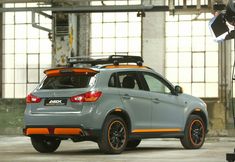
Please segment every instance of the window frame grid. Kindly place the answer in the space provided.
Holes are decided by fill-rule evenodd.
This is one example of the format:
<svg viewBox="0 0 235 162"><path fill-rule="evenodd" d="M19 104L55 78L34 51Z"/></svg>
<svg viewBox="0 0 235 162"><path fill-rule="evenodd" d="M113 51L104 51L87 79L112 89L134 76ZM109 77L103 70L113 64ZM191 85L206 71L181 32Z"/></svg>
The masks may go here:
<svg viewBox="0 0 235 162"><path fill-rule="evenodd" d="M52 51L51 47L48 49L41 51L41 43L45 41L49 41L48 37L46 37L44 31L37 31L37 33L34 37L30 37L28 34L34 30L39 30L32 27L31 22L31 17L30 12L24 12L25 17L19 17L23 20L16 21L16 16L17 12L3 13L3 33L8 25L12 26L14 32L10 39L7 35L3 34L3 64L2 69L6 74L7 70L12 70L14 75L10 78L10 82L6 80L7 75L3 73L2 84L3 93L2 98L24 98L29 92L33 90L42 78L40 72L45 69L45 66L51 67L51 63L47 65L39 62L41 62L40 56L45 55L51 55L51 51ZM31 54L37 57L36 65L35 67L31 67L28 59ZM16 38L16 31L18 24L25 28L23 32L18 34L24 34L21 36ZM13 56L14 62L11 67L7 67L6 56ZM24 65L21 67L17 67L17 62L16 57L21 57L19 56L24 56L23 61L24 59ZM30 81L29 74L29 70L36 70L37 72L36 76L34 81ZM6 48L8 48L5 43L7 41L11 41L14 43L13 46L14 49L9 53ZM20 5L28 6L29 5L37 5L34 3L23 3L19 4L9 3L7 5L13 7ZM24 76L20 82L17 82L17 71L22 71ZM19 42L23 41L24 43L20 43L19 48L23 44L25 47L21 51L17 51L16 44L17 40ZM33 41L33 40L37 42L37 48L32 47L31 49L27 48L30 46L28 42ZM11 14L13 21L6 21L7 14ZM16 90L17 86L21 87L23 92ZM8 92L7 86L12 87L11 92ZM43 24L48 25L48 21L47 23L40 22ZM31 42L31 46L35 44ZM47 48L44 45L43 48ZM19 74L18 74L18 76L23 76ZM35 76L32 73L31 76ZM19 62L18 63L20 66ZM36 49L36 53L35 50ZM42 55L41 54L42 51Z"/></svg>
<svg viewBox="0 0 235 162"><path fill-rule="evenodd" d="M191 16L191 21L189 18L188 14L186 19L185 17L181 15L169 16L169 13L166 13L166 30L165 34L166 42L166 57L165 62L166 76L170 78L171 78L169 75L169 71L173 72L174 70L178 73L174 75L178 77L176 78L172 78L174 79L173 83L175 84L179 84L181 83L190 85L188 93L200 97L206 97L211 98L218 97L218 75L217 78L214 82L210 81L207 81L207 77L209 69L213 69L218 71L218 64L217 62L217 66L213 66L207 65L207 55L210 51L212 53L217 52L216 58L217 57L218 59L218 45L216 50L211 51L206 49L209 47L212 49L210 44L207 40L210 36L206 27L207 27L207 23L206 18L209 16L205 14L200 16L204 18L199 20L203 25L205 29L203 29L204 34L203 35L199 32L195 35L193 27L195 28L196 27L192 26L198 23L192 19L196 16L192 15ZM191 26L191 31L190 35L181 36L179 33L182 29L178 29L181 27L179 27L180 22L188 22ZM180 54L183 53L188 53L192 56L190 56L191 60L191 66L189 67L180 66ZM194 67L193 61L194 61L193 55L197 53L203 53L203 58L204 64L200 67ZM190 69L191 74L190 75L191 81L182 82L180 79L181 74L180 73L181 68ZM191 45L190 50L189 49L185 50L180 49L180 38L190 38L191 42L190 41ZM193 77L195 72L195 68L202 68L204 72L203 76L203 80L199 81L195 81ZM207 88L207 84L217 84L217 93L214 97L208 92ZM197 93L193 93L193 89L195 84L203 84L204 87L200 95L197 95ZM177 33L167 33L167 27L169 30L169 24L177 24ZM202 39L203 39L204 46L203 44L203 50L200 49L201 47L198 48L194 43L193 39L197 40ZM174 58L177 57L177 59L173 66L169 65L169 55L171 54L175 54ZM176 41L177 41L177 45L174 46L173 50L169 49L169 44L171 44L166 41L168 41L172 39Z"/></svg>
<svg viewBox="0 0 235 162"><path fill-rule="evenodd" d="M130 17L132 13L125 12L121 12L122 14L126 14L126 20L123 20L117 19L118 14L121 14L117 12L118 13L98 13L101 17L101 21L98 21L92 22L92 14L97 14L95 13L91 13L90 26L90 39L89 44L90 48L89 49L90 56L114 55L118 54L135 55L141 56L142 50L142 41L141 37L142 29L142 18L140 17L138 21L131 21ZM130 35L130 23L138 23L139 25L139 35L131 36ZM105 36L104 33L104 25L109 24L107 23L114 24L113 32L113 36ZM117 28L118 24L126 24L127 34L126 36L118 36L117 33ZM100 24L101 28L101 35L99 36L93 36L92 33L92 27L93 25L97 25ZM117 43L118 39L122 39L126 41L127 42L126 49L127 50L118 49ZM104 45L104 41L109 39L113 41L114 42L110 44L113 46L111 51L110 49L106 51L105 52ZM139 49L135 51L133 48L131 52L131 46L130 42L134 41L138 41L136 43L140 44L139 45ZM95 45L92 45L93 41L98 41L100 46L98 52L94 52L93 49ZM114 18L114 20L105 21L105 17L109 14L113 14ZM131 0L126 0L127 5L131 4ZM113 1L113 5L119 5L114 1ZM99 2L94 3L97 5ZM137 17L137 13L135 13L136 15ZM140 0L139 3L141 2Z"/></svg>

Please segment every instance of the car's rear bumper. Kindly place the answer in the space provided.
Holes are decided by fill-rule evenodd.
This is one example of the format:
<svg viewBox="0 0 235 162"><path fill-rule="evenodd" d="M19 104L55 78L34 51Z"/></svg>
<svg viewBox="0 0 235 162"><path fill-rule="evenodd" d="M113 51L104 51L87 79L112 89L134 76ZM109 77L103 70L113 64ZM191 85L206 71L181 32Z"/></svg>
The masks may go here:
<svg viewBox="0 0 235 162"><path fill-rule="evenodd" d="M80 126L25 126L27 127L23 128L23 134L26 136L33 136L38 135L59 137L64 138L64 137L73 139L75 142L78 141L90 140L94 141L98 139L100 136L101 131L100 130L92 129L85 129Z"/></svg>

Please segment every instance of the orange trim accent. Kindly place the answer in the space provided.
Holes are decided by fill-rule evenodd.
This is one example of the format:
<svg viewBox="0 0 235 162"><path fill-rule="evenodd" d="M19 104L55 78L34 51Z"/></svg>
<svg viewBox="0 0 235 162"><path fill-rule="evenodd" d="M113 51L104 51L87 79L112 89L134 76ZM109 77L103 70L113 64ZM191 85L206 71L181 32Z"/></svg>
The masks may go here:
<svg viewBox="0 0 235 162"><path fill-rule="evenodd" d="M82 130L79 128L55 128L54 133L55 134L66 135L81 134L82 134Z"/></svg>
<svg viewBox="0 0 235 162"><path fill-rule="evenodd" d="M113 65L109 65L104 67L108 69L115 68L147 68L144 66L130 65L116 65L118 66Z"/></svg>
<svg viewBox="0 0 235 162"><path fill-rule="evenodd" d="M40 134L49 134L49 130L46 128L28 128L26 131L26 135Z"/></svg>
<svg viewBox="0 0 235 162"><path fill-rule="evenodd" d="M202 110L200 108L196 108L195 110L196 112L200 112Z"/></svg>
<svg viewBox="0 0 235 162"><path fill-rule="evenodd" d="M202 125L202 121L198 120L194 120L194 122L193 120L190 126L189 136L190 140L191 141L193 145L197 146L202 144L204 136L205 136L205 129L203 123ZM192 133L191 135L192 129L192 125L195 123L197 122L201 123L200 124L203 128L202 132L203 130L203 137L201 137L201 139L199 140L201 140L199 144L196 144L192 138Z"/></svg>
<svg viewBox="0 0 235 162"><path fill-rule="evenodd" d="M122 112L122 109L121 108L117 108L113 111L118 112Z"/></svg>
<svg viewBox="0 0 235 162"><path fill-rule="evenodd" d="M69 71L77 73L97 73L97 71L91 69L81 68L59 68L55 69L52 69L46 70L43 72L47 75L57 75L61 74L61 71Z"/></svg>
<svg viewBox="0 0 235 162"><path fill-rule="evenodd" d="M132 133L165 133L170 132L168 133L173 132L178 132L183 131L179 128L175 128L173 129L137 129L132 131Z"/></svg>
<svg viewBox="0 0 235 162"><path fill-rule="evenodd" d="M118 120L113 120L115 121L112 121L108 128L108 142L110 146L114 149L118 149L114 146L113 145L110 138L111 134L110 136L110 131L113 125L113 124L118 123L123 126L124 130L124 140L128 139L127 138L126 130L125 127L122 122ZM119 146L117 147L122 147L120 146Z"/></svg>

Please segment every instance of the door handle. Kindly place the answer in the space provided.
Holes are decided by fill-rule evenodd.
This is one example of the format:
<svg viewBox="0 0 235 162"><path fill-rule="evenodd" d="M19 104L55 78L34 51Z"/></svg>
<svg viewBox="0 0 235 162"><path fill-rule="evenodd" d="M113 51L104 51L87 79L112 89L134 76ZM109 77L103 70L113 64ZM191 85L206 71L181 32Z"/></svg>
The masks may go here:
<svg viewBox="0 0 235 162"><path fill-rule="evenodd" d="M124 99L131 99L131 97L127 94L125 94L121 97Z"/></svg>
<svg viewBox="0 0 235 162"><path fill-rule="evenodd" d="M160 100L158 98L154 98L153 100L152 98L152 102L156 103L160 103Z"/></svg>

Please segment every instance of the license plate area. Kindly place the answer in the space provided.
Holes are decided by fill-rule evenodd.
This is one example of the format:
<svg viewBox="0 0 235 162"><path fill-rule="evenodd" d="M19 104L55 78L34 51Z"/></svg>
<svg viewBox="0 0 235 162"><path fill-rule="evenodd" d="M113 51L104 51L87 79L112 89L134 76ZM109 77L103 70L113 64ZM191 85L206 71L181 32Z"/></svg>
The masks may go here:
<svg viewBox="0 0 235 162"><path fill-rule="evenodd" d="M44 105L47 106L63 106L67 105L67 99L63 98L46 98L45 101Z"/></svg>

